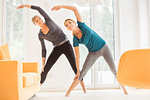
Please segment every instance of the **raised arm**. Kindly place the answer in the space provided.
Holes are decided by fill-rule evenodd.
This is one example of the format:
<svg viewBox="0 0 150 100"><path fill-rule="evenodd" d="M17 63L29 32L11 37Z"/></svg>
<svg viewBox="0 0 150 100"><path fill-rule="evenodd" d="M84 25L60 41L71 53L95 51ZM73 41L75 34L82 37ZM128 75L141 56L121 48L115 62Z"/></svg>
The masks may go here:
<svg viewBox="0 0 150 100"><path fill-rule="evenodd" d="M51 9L56 11L62 8L66 9L71 10L73 11L76 17L77 21L82 22L83 22L80 14L77 8L73 6L67 6L61 5L59 6L55 6Z"/></svg>
<svg viewBox="0 0 150 100"><path fill-rule="evenodd" d="M29 8L36 10L43 16L45 20L50 21L51 19L44 10L37 6L31 5L21 5L17 7L17 9L21 9L26 7Z"/></svg>

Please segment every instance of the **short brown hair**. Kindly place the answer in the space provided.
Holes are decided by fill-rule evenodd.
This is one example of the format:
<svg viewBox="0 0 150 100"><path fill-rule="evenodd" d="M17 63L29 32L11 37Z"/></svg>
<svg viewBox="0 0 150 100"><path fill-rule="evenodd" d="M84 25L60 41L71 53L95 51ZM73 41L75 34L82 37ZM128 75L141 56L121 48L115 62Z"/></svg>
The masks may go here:
<svg viewBox="0 0 150 100"><path fill-rule="evenodd" d="M64 26L65 24L68 20L70 20L75 23L76 23L74 20L70 19L66 19L64 22Z"/></svg>
<svg viewBox="0 0 150 100"><path fill-rule="evenodd" d="M35 18L40 16L37 15L33 17L32 16L32 21L35 25Z"/></svg>

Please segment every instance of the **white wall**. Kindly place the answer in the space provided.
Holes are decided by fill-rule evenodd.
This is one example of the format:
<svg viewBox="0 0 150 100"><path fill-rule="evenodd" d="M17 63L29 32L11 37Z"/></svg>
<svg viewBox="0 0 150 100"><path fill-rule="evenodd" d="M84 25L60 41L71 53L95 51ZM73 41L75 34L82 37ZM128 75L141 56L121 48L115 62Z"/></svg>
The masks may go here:
<svg viewBox="0 0 150 100"><path fill-rule="evenodd" d="M74 74L68 61L64 55L62 55L58 60L49 73L47 79L41 89L42 92L42 90L46 91L57 90L61 90L68 89L68 88L72 81L74 76ZM34 26L31 20L34 15L38 15L40 14L36 11L31 9L26 9L29 15L28 18L30 19L27 19L28 23L26 38L27 41L26 46L27 50L25 60L36 61L40 62L41 64L41 46L39 41L38 38L39 27L38 26ZM66 18L73 18L73 12L65 10L63 10L55 12L50 10L54 5L59 4L71 4L71 2L62 2L58 0L54 0L52 1L48 0L43 2L40 0L30 0L29 3L30 4L37 5L44 9L48 14L56 23L56 24L60 26L66 35L71 38L72 37L70 32L66 30L63 23ZM51 52L53 48L53 45L49 42L46 41L47 54L47 58ZM71 42L73 41L71 40L70 40Z"/></svg>

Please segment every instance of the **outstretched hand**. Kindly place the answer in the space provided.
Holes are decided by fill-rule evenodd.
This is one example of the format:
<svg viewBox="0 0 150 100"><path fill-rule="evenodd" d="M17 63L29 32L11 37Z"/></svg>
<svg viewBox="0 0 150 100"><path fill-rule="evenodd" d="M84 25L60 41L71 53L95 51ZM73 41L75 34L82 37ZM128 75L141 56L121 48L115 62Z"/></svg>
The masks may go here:
<svg viewBox="0 0 150 100"><path fill-rule="evenodd" d="M23 4L23 5L18 6L17 9L21 9L25 7L31 8L31 5L27 5Z"/></svg>
<svg viewBox="0 0 150 100"><path fill-rule="evenodd" d="M60 7L62 6L55 6L50 10L55 10L56 11L62 8Z"/></svg>
<svg viewBox="0 0 150 100"><path fill-rule="evenodd" d="M17 9L21 9L25 7L25 5L21 5L17 7Z"/></svg>
<svg viewBox="0 0 150 100"><path fill-rule="evenodd" d="M75 75L74 80L79 79L80 73L81 72L77 72L76 77Z"/></svg>

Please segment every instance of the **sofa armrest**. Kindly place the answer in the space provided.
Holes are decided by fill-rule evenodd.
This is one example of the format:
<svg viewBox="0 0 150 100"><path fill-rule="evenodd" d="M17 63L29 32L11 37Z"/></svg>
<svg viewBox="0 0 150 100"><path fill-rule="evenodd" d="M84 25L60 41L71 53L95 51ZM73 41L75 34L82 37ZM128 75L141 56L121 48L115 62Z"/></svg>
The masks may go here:
<svg viewBox="0 0 150 100"><path fill-rule="evenodd" d="M4 100L4 98L8 100L10 99L10 96L7 95L10 94L12 95L12 99L10 100L14 99L12 100L18 100L18 95L20 92L21 87L20 89L21 86L22 88L22 71L23 73L21 63L19 61L5 60L0 60L0 100Z"/></svg>
<svg viewBox="0 0 150 100"><path fill-rule="evenodd" d="M40 68L38 63L36 62L24 62L22 63L23 67L23 73L27 72L31 72L40 73Z"/></svg>

